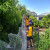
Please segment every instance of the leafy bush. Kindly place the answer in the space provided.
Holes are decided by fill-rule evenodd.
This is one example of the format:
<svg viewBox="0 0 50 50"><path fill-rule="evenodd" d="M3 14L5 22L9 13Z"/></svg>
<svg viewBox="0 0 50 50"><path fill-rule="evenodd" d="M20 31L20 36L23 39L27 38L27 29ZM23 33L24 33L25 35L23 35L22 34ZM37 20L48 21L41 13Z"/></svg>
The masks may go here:
<svg viewBox="0 0 50 50"><path fill-rule="evenodd" d="M43 21L39 21L39 25L41 29L42 28L44 27Z"/></svg>
<svg viewBox="0 0 50 50"><path fill-rule="evenodd" d="M38 39L37 41L38 37L38 32L36 31L33 33L33 35L34 33L33 38L34 45L36 48L37 44Z"/></svg>
<svg viewBox="0 0 50 50"><path fill-rule="evenodd" d="M28 18L33 20L32 21L34 25L32 26L36 27L40 26L40 28L48 28L50 24L49 25L50 21L49 23L50 20L48 18L48 22L44 17L42 21L37 20L36 17L31 16Z"/></svg>
<svg viewBox="0 0 50 50"><path fill-rule="evenodd" d="M1 10L0 15L0 23L3 27L3 31L15 33L17 33L18 28L20 23L21 23L21 12L17 10L17 8L14 4L13 6L14 2L13 4L14 1L13 1L11 6L11 2L12 0L9 2L8 1L3 3L3 5L0 5L1 8L0 9Z"/></svg>
<svg viewBox="0 0 50 50"><path fill-rule="evenodd" d="M44 16L42 20L43 20L45 26L48 27L50 26L50 14L46 15L48 16Z"/></svg>
<svg viewBox="0 0 50 50"><path fill-rule="evenodd" d="M45 35L41 36L40 34L39 46L38 49L41 50L49 50L50 46L50 38L49 40L50 34L49 36L50 29L49 29L45 31Z"/></svg>
<svg viewBox="0 0 50 50"><path fill-rule="evenodd" d="M16 33L17 35L19 26L21 26L22 20L22 16L25 12L26 13L25 7L20 5L19 7L18 2L14 2L16 1L14 0L0 0L0 39L6 41L8 41L8 33ZM18 8L17 6L18 4ZM16 0L17 1L19 0Z"/></svg>
<svg viewBox="0 0 50 50"><path fill-rule="evenodd" d="M0 32L0 38L3 42L4 41L8 43L9 42L8 37L8 33L6 32Z"/></svg>
<svg viewBox="0 0 50 50"><path fill-rule="evenodd" d="M49 32L50 34L50 29L48 29L44 32L45 34L46 35L41 34L40 36L39 34L39 45L38 42L37 43L38 37L38 33L36 31L35 34L33 35L33 39L35 40L32 40L36 42L34 44L36 48L37 45L38 43L38 49L39 50L49 50L50 48L50 36Z"/></svg>
<svg viewBox="0 0 50 50"><path fill-rule="evenodd" d="M39 25L39 21L35 18L37 17L30 16L29 19L33 19L32 20L34 27L37 27Z"/></svg>
<svg viewBox="0 0 50 50"><path fill-rule="evenodd" d="M39 26L42 28L48 28L49 26L49 24L45 21L39 21Z"/></svg>

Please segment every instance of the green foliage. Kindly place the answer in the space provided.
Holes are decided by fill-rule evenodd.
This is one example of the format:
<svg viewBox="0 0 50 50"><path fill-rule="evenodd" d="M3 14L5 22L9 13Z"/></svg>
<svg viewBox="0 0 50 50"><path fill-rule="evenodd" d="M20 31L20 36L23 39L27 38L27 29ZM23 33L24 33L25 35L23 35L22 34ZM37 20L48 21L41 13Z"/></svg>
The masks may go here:
<svg viewBox="0 0 50 50"><path fill-rule="evenodd" d="M45 33L45 38L48 39L49 39L50 35L49 32L50 34L50 28L46 30Z"/></svg>
<svg viewBox="0 0 50 50"><path fill-rule="evenodd" d="M48 17L49 15L48 16L44 16L44 19L43 17L42 21L37 20L36 17L34 17L30 15L30 18L28 19L32 19L32 21L34 25L34 27L40 26L42 28L48 28L50 25L50 18Z"/></svg>
<svg viewBox="0 0 50 50"><path fill-rule="evenodd" d="M41 36L40 34L39 46L39 48L37 49L42 50L49 50L50 46L50 38L49 40L50 34L49 36L50 29L48 29L45 31L45 35Z"/></svg>
<svg viewBox="0 0 50 50"><path fill-rule="evenodd" d="M21 23L21 12L16 9L18 8L14 5L12 5L16 2L13 1L15 0L11 0L9 3L8 1L3 3L4 4L0 6L1 7L0 10L1 10L0 15L0 23L3 27L3 30L7 32L17 33L18 28L20 23ZM11 3L12 1L12 4ZM13 2L14 2L14 3L13 3Z"/></svg>
<svg viewBox="0 0 50 50"><path fill-rule="evenodd" d="M25 14L26 14L26 10L25 6L23 6L21 7L22 15Z"/></svg>
<svg viewBox="0 0 50 50"><path fill-rule="evenodd" d="M43 21L39 21L39 25L42 29L44 26Z"/></svg>
<svg viewBox="0 0 50 50"><path fill-rule="evenodd" d="M34 33L33 38L34 44L36 48L37 46L37 44L38 44L38 49L39 50L49 50L50 48L50 36L49 32L50 34L50 29L48 29L44 32L45 34L46 35L41 34L40 36L39 34L39 45L38 42L37 42L38 38L38 33L36 32Z"/></svg>
<svg viewBox="0 0 50 50"><path fill-rule="evenodd" d="M50 14L46 15L48 16L44 16L42 20L44 20L44 25L45 23L47 28L48 27L50 26Z"/></svg>
<svg viewBox="0 0 50 50"><path fill-rule="evenodd" d="M37 17L30 16L29 20L30 19L32 19L32 20L34 27L40 26L39 25L39 21L35 18Z"/></svg>
<svg viewBox="0 0 50 50"><path fill-rule="evenodd" d="M36 30L33 34L34 34L33 37L34 46L36 47L37 45L38 33Z"/></svg>
<svg viewBox="0 0 50 50"><path fill-rule="evenodd" d="M9 42L8 37L8 33L6 32L0 32L0 38L3 42L4 41L8 43Z"/></svg>
<svg viewBox="0 0 50 50"><path fill-rule="evenodd" d="M39 45L38 50L48 50L49 45L48 42L50 42L46 39L42 39L39 41Z"/></svg>
<svg viewBox="0 0 50 50"><path fill-rule="evenodd" d="M38 50L49 50L50 48L50 36L49 32L50 34L50 29L48 29L44 32L45 34L46 35L41 34L40 36L39 34L39 45L38 42L38 32L35 31L33 37L34 45L36 49L37 45L38 43ZM40 26L40 28L48 28L50 24L50 14L48 15L43 17L42 21L39 21L35 18L37 17L30 16L29 20L30 19L32 19L32 21L34 25L34 27Z"/></svg>
<svg viewBox="0 0 50 50"><path fill-rule="evenodd" d="M31 14L29 13L27 13L25 14L31 16Z"/></svg>
<svg viewBox="0 0 50 50"><path fill-rule="evenodd" d="M39 21L39 26L42 28L48 28L49 26L49 24L45 21Z"/></svg>
<svg viewBox="0 0 50 50"><path fill-rule="evenodd" d="M27 13L26 10L25 6L21 6L19 3L17 6L18 7L17 10L21 12L22 15Z"/></svg>
<svg viewBox="0 0 50 50"><path fill-rule="evenodd" d="M26 9L25 6L20 6L22 5L19 6L17 1L19 0L0 0L0 36L1 34L0 38L1 40L8 41L8 33L16 33L17 35L19 26L21 26L22 19L22 15L26 13ZM6 40L6 38L7 38L7 39Z"/></svg>

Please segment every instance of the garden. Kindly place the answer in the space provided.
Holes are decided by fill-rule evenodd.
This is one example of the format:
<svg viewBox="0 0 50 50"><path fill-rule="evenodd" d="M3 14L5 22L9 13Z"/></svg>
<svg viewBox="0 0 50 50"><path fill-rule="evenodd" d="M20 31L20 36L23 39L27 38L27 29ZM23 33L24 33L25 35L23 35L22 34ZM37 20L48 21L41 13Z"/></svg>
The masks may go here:
<svg viewBox="0 0 50 50"><path fill-rule="evenodd" d="M21 6L18 2L18 0L14 1L15 0L0 0L0 39L6 42L9 42L8 38L8 34L11 33L17 34L18 32L19 27L21 26L22 20L22 15L26 13L26 11L25 6Z"/></svg>
<svg viewBox="0 0 50 50"><path fill-rule="evenodd" d="M35 48L35 50L39 49L37 50L50 50L50 14L47 15L42 18L42 21L37 20L36 17L30 16L30 19L32 19L33 25L35 30L34 30L33 35L33 39L34 45L36 49ZM37 27L39 26L41 28L38 30L35 29ZM40 31L40 29L41 29L41 30ZM42 31L42 29L43 29L43 30ZM39 31L39 32L38 33L38 31ZM41 32L42 32L42 33L41 34ZM38 36L38 34L39 34L39 35Z"/></svg>
<svg viewBox="0 0 50 50"><path fill-rule="evenodd" d="M0 0L0 40L4 41L8 43L9 43L8 33L9 35L9 33L18 34L19 27L21 27L23 14L26 16L27 15L31 16L28 18L31 19L32 19L33 25L35 30L33 32L33 37L34 47L37 48L39 49L37 50L50 50L50 14L47 15L42 18L42 21L37 20L35 15L31 15L30 13L27 13L26 8L27 7L23 6L20 5L18 0ZM40 29L38 30L42 29L46 29L42 31L40 33L40 30L39 32L37 30L36 32L36 27L38 27L39 25ZM39 37L38 34L38 32L39 33ZM38 40L38 38L39 38L39 39ZM42 32L42 34L41 33Z"/></svg>

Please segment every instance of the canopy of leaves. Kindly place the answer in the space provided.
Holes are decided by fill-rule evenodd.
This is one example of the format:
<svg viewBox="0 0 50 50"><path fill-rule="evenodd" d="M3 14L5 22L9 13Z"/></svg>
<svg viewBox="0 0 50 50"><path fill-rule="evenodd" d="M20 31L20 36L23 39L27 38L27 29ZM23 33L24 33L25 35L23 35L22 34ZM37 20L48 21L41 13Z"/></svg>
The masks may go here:
<svg viewBox="0 0 50 50"><path fill-rule="evenodd" d="M48 14L48 15L43 17L42 20L42 21L37 20L35 16L31 16L31 14L29 18L30 20L31 18L34 25L33 26L35 27L40 26L42 28L48 28L50 25L50 14Z"/></svg>
<svg viewBox="0 0 50 50"><path fill-rule="evenodd" d="M49 50L50 48L50 34L49 36L50 32L50 28L46 30L45 29L44 35L42 34L39 35L39 44L38 41L38 32L36 32L38 31L34 32L33 38L35 49L37 46L38 43L38 50Z"/></svg>
<svg viewBox="0 0 50 50"><path fill-rule="evenodd" d="M31 16L28 18L32 19L32 20L34 27L35 27L39 26L39 22L36 18L36 17Z"/></svg>
<svg viewBox="0 0 50 50"><path fill-rule="evenodd" d="M43 20L46 21L50 26L50 14L48 14L48 15L43 17Z"/></svg>
<svg viewBox="0 0 50 50"><path fill-rule="evenodd" d="M3 37L5 40L3 41L5 41L9 38L5 39L7 38L5 38L4 37L6 37L1 35L6 35L8 37L8 34L6 33L16 33L17 35L19 26L21 26L22 16L25 12L26 14L26 10L25 7L20 5L21 6L19 6L17 1L19 0L0 0L0 39L4 40L3 39Z"/></svg>

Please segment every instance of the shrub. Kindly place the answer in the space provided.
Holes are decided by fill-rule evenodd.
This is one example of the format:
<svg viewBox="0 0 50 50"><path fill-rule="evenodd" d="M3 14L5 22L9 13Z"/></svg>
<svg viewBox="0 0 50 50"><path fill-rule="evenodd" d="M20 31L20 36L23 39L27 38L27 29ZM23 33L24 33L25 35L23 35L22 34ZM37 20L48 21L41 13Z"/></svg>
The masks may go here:
<svg viewBox="0 0 50 50"><path fill-rule="evenodd" d="M0 35L1 35L0 39L6 41L8 41L8 33L12 33L17 34L18 33L18 29L21 25L22 21L22 16L25 12L26 13L25 7L20 5L20 6L17 7L16 5L19 5L16 3L19 3L14 1L16 0L0 0ZM21 9L20 10L20 8L21 8ZM23 9L23 10L22 11L22 9ZM23 11L24 11L24 12L23 13ZM2 35L3 35L3 36L2 37Z"/></svg>
<svg viewBox="0 0 50 50"><path fill-rule="evenodd" d="M4 41L8 43L9 42L8 37L8 33L6 32L0 32L0 38L3 42Z"/></svg>
<svg viewBox="0 0 50 50"><path fill-rule="evenodd" d="M38 33L36 31L35 34L33 36L33 40L35 43L34 44L36 48L38 43L38 49L39 50L49 50L50 48L50 36L49 32L50 34L50 29L48 29L44 32L44 36L43 34L39 35L39 45L38 42L37 39L38 41Z"/></svg>
<svg viewBox="0 0 50 50"><path fill-rule="evenodd" d="M32 19L33 25L35 27L36 27L40 24L38 23L39 21L35 18L37 17L30 16L29 19Z"/></svg>

